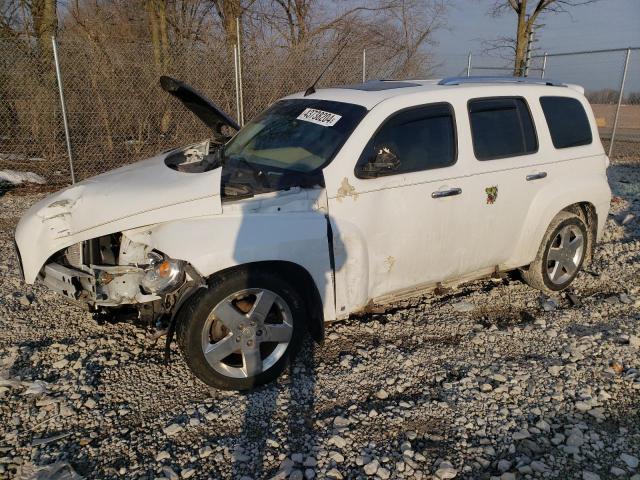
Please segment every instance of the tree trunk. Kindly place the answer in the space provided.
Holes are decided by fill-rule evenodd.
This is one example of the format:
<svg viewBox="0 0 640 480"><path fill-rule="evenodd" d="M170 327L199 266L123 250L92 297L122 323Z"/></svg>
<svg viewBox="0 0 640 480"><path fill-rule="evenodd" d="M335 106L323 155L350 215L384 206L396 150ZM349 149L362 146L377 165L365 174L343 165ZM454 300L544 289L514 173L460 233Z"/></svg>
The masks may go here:
<svg viewBox="0 0 640 480"><path fill-rule="evenodd" d="M50 62L52 57L52 48L51 37L56 35L58 23L57 14L57 0L33 0L31 6L31 12L34 30L37 40L38 48L42 59Z"/></svg>
<svg viewBox="0 0 640 480"><path fill-rule="evenodd" d="M518 14L518 20L516 36L516 51L514 69L514 76L520 76L524 75L526 59L528 36L528 23L526 17L526 0L522 0L519 9L516 13Z"/></svg>

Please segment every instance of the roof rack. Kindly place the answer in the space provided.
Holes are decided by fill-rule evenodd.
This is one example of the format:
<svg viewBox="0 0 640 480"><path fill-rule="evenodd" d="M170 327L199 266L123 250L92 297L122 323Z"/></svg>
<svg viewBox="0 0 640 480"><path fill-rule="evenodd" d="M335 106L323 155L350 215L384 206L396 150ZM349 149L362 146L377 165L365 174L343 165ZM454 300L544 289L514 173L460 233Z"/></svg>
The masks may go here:
<svg viewBox="0 0 640 480"><path fill-rule="evenodd" d="M438 85L455 85L475 83L515 83L534 84L552 86L561 86L566 87L567 85L562 83L546 79L526 77L504 76L465 76L463 77L452 77L444 78L438 82Z"/></svg>

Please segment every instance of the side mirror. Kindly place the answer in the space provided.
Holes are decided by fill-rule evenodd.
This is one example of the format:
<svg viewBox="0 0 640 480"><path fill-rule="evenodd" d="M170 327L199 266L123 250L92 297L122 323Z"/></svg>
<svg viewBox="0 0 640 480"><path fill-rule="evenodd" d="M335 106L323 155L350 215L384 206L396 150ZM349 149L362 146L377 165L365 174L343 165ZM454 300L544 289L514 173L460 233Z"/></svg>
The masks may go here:
<svg viewBox="0 0 640 480"><path fill-rule="evenodd" d="M357 175L362 178L374 178L392 173L398 169L400 165L400 159L390 147L384 146L380 146L375 149L375 155L367 162L358 166L356 170Z"/></svg>

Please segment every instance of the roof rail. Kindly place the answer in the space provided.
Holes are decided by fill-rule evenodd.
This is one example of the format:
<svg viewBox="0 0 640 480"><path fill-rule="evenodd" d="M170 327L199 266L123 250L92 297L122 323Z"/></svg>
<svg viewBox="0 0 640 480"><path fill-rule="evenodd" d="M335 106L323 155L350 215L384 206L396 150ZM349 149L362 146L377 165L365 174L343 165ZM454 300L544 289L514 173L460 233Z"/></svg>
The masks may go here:
<svg viewBox="0 0 640 480"><path fill-rule="evenodd" d="M566 87L566 84L546 79L526 77L504 76L466 76L462 77L452 77L444 78L438 82L438 85L456 85L474 83L515 83L534 84L552 86L561 86Z"/></svg>

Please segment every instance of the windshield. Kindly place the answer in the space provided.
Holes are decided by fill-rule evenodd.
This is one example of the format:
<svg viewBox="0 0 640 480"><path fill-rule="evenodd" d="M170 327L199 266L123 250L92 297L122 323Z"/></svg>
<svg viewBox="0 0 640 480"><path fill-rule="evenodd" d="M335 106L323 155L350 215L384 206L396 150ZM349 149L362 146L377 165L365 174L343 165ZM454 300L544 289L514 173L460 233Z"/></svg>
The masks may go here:
<svg viewBox="0 0 640 480"><path fill-rule="evenodd" d="M271 167L282 170L290 170L302 173L312 172L328 164L366 113L366 109L358 105L323 100L294 99L277 102L245 126L224 148L224 158L251 163L267 169Z"/></svg>

